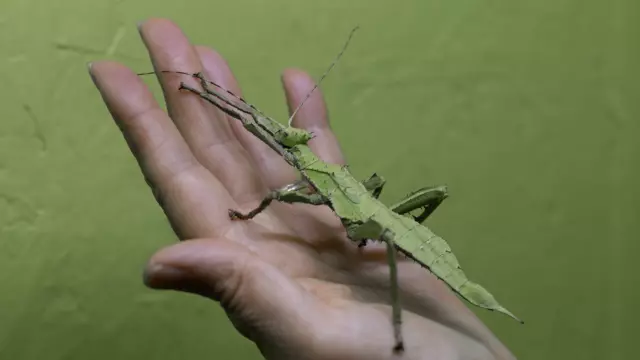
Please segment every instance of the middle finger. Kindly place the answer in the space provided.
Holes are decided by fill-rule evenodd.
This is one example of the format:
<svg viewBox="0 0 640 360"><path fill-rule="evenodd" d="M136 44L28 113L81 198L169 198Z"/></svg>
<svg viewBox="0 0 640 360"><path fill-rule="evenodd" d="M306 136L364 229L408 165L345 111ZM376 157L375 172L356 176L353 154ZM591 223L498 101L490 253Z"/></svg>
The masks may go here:
<svg viewBox="0 0 640 360"><path fill-rule="evenodd" d="M257 138L245 128L240 121L226 116L236 137L246 150L248 157L252 159L255 167L259 172L263 180L268 188L272 189L281 187L295 180L297 175L294 170L284 161L282 157ZM232 72L226 61L216 52L208 48L199 46L195 48L199 55L204 68L206 77L214 81L226 90L233 92L236 96L242 96L242 93ZM264 192L260 195L264 196Z"/></svg>
<svg viewBox="0 0 640 360"><path fill-rule="evenodd" d="M196 88L200 87L196 80L187 76L168 73L164 73L158 78L162 85L169 114L196 157L203 166L213 173L227 189L236 202L240 203L264 196L264 185L255 171L250 158L232 131L227 116L221 111L192 93L179 91L179 82L184 82ZM140 28L140 33L157 70L181 71L190 73L203 71L199 56L186 37L178 27L170 21L162 19L153 19L144 23Z"/></svg>

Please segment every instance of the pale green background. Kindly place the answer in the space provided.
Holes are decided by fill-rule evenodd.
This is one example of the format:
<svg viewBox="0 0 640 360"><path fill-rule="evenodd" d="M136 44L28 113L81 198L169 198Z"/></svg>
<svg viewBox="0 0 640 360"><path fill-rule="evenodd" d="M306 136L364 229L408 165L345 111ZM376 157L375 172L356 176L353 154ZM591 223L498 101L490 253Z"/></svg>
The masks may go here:
<svg viewBox="0 0 640 360"><path fill-rule="evenodd" d="M285 109L278 76L283 68L297 65L318 76L330 62L355 24L362 25L347 53L323 86L331 111L333 125L356 175L363 178L376 170L389 179L383 200L392 202L415 187L431 184L448 183L452 195L429 224L451 243L468 273L491 290L504 304L527 322L522 326L495 313L477 312L520 359L633 359L640 326L637 256L640 249L639 131L640 59L640 3L636 0L598 1L577 0L249 1L52 1L0 0L0 359L259 359L255 347L235 333L216 304L194 296L146 290L141 283L141 270L151 253L176 241L90 80L84 64L92 59L116 59L141 72L152 69L136 31L135 22L153 16L170 17L180 25L194 42L215 47L229 60L249 99L271 115L284 119Z"/></svg>

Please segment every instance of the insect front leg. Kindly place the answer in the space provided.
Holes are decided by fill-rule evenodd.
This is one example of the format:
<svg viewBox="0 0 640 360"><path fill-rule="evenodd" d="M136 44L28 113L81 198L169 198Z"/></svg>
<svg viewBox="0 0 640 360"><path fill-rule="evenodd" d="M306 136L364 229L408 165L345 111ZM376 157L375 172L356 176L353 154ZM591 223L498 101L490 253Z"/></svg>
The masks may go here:
<svg viewBox="0 0 640 360"><path fill-rule="evenodd" d="M313 190L306 181L298 181L276 190L270 191L256 208L246 213L242 213L236 210L230 209L229 211L229 215L232 220L247 220L251 219L266 209L274 200L287 203L302 203L316 205L328 204L328 199L317 193L313 193Z"/></svg>
<svg viewBox="0 0 640 360"><path fill-rule="evenodd" d="M204 93L211 95L220 100L228 105L241 111L245 113L250 114L259 111L251 105L247 103L239 96L224 88L220 88L224 92L230 95L236 101L232 101L224 95L210 86L210 84L218 85L211 82L207 80L202 72L198 72L191 75L195 78L199 80Z"/></svg>
<svg viewBox="0 0 640 360"><path fill-rule="evenodd" d="M239 119L242 118L242 114L237 110L232 106L234 105L227 103L229 102L221 101L231 106L225 106L220 103L221 98L213 98L209 96L212 93L205 91L201 91L185 84L181 82L179 89L182 90L186 90L197 95L201 98L219 108L227 113L232 116Z"/></svg>
<svg viewBox="0 0 640 360"><path fill-rule="evenodd" d="M414 210L422 208L423 210L421 214L413 217L416 222L421 223L425 221L428 217L448 196L448 194L446 186L437 186L433 187L428 187L422 188L410 194L403 200L391 206L390 209L395 212L402 215L406 214Z"/></svg>
<svg viewBox="0 0 640 360"><path fill-rule="evenodd" d="M193 76L199 79L203 82L204 92L182 83L180 85L180 90L186 90L199 96L199 97L212 104L232 117L240 121L246 129L267 145L278 153L284 155L284 149L277 141L272 134L256 123L255 119L260 117L253 112L249 114L244 107L239 107L238 102L234 103L222 95L207 86L207 81L203 78L201 73L198 73ZM246 103L241 103L247 106Z"/></svg>

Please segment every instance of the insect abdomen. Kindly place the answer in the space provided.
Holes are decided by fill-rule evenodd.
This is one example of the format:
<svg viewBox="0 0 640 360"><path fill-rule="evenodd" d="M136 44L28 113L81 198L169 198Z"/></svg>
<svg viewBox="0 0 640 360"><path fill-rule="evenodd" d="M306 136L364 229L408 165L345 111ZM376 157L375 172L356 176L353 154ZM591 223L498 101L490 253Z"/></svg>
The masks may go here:
<svg viewBox="0 0 640 360"><path fill-rule="evenodd" d="M445 240L436 235L427 228L409 218L395 213L391 215L396 219L388 227L394 234L394 241L399 251L430 271L471 304L487 309L500 312L522 323L522 321L505 308L501 306L491 293L482 286L471 281L467 278L454 254Z"/></svg>

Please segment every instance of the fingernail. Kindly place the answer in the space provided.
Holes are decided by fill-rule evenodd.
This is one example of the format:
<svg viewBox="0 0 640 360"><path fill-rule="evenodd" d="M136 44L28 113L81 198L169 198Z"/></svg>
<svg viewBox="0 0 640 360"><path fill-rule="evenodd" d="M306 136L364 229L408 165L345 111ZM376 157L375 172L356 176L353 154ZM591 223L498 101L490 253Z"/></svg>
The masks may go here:
<svg viewBox="0 0 640 360"><path fill-rule="evenodd" d="M162 288L171 287L172 285L186 277L186 273L180 269L160 264L153 264L144 269L143 280L145 285L151 288Z"/></svg>

